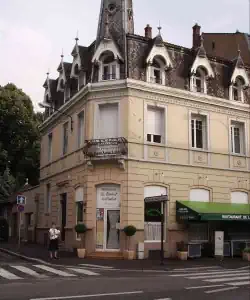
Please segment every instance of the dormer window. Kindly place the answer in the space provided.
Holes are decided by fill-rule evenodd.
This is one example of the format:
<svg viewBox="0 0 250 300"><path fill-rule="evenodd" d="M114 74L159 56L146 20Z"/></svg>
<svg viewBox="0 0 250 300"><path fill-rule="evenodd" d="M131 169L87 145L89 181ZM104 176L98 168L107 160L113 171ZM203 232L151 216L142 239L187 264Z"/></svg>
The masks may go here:
<svg viewBox="0 0 250 300"><path fill-rule="evenodd" d="M207 91L207 82L206 84L207 71L206 69L202 67L198 67L196 73L191 76L190 89L190 90L194 92L205 93L206 95Z"/></svg>
<svg viewBox="0 0 250 300"><path fill-rule="evenodd" d="M100 57L100 64L99 81L102 80L112 80L119 79L120 75L119 72L120 70L119 65L117 61L114 56L114 54L110 51L105 51Z"/></svg>
<svg viewBox="0 0 250 300"><path fill-rule="evenodd" d="M60 82L60 89L63 90L64 90L65 86L63 78Z"/></svg>
<svg viewBox="0 0 250 300"><path fill-rule="evenodd" d="M147 75L148 79L147 81L152 83L161 84L165 85L166 72L167 64L165 58L159 55L156 55L153 59L151 64L149 64L147 71Z"/></svg>
<svg viewBox="0 0 250 300"><path fill-rule="evenodd" d="M244 82L243 78L239 77L237 77L234 84L233 83L232 90L232 100L244 102L244 94L243 92Z"/></svg>

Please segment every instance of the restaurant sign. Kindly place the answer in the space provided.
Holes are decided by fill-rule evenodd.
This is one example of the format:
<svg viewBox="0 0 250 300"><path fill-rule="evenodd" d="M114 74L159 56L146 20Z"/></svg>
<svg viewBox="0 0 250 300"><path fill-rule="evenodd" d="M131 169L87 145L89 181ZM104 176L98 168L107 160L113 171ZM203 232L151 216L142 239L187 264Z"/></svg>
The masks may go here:
<svg viewBox="0 0 250 300"><path fill-rule="evenodd" d="M222 215L222 220L239 220L246 221L250 221L250 215Z"/></svg>

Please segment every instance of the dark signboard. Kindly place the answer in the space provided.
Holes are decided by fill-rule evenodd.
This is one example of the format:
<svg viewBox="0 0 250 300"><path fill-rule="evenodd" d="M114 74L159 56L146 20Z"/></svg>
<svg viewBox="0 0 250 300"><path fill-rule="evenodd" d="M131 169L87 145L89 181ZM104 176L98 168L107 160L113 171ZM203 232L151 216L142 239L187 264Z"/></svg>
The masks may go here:
<svg viewBox="0 0 250 300"><path fill-rule="evenodd" d="M168 195L160 195L162 196L147 197L144 199L145 203L156 202L164 202L168 201Z"/></svg>

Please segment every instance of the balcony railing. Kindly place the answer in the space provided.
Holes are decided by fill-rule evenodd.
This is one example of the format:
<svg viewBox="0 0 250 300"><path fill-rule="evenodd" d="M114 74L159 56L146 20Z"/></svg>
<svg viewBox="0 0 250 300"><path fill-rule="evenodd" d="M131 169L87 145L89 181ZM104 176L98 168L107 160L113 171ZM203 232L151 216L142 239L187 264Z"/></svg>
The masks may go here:
<svg viewBox="0 0 250 300"><path fill-rule="evenodd" d="M118 138L94 139L90 140L86 140L85 143L83 150L84 155L90 159L95 159L93 160L99 159L103 160L116 159L121 159L128 155L127 141L125 138L121 137Z"/></svg>
<svg viewBox="0 0 250 300"><path fill-rule="evenodd" d="M155 77L151 77L150 79L151 83L162 84L163 84L163 82L162 78Z"/></svg>

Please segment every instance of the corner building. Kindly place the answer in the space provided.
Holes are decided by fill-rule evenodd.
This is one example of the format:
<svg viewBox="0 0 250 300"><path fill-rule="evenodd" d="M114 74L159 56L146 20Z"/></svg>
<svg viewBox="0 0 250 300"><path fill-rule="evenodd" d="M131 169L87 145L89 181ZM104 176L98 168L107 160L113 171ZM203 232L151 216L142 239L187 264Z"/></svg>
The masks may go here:
<svg viewBox="0 0 250 300"><path fill-rule="evenodd" d="M79 239L74 230L76 222L84 222L89 229L86 235L87 256L114 256L121 257L126 249L126 240L122 229L127 225L134 225L138 229L132 240L132 247L136 251L139 242L144 244L144 258L150 256L152 251L160 250L160 218L161 204L144 203L145 197L169 194L169 200L165 213L164 236L165 256L172 257L176 255L176 244L182 241L190 245L191 252L198 253L202 248L202 255L208 255L204 249L213 248L215 230L223 230L230 253L235 252L239 241L246 243L250 240L250 208L249 204L250 174L250 86L250 62L249 35L240 32L220 34L201 33L201 27L196 23L193 28L193 45L190 49L163 41L160 27L156 37L152 37L152 28L147 24L144 37L134 34L133 0L102 0L96 40L89 46L80 46L78 39L72 52L72 62L65 62L63 56L58 68L58 78L52 79L48 76L44 84L45 91L44 104L52 107L45 110L46 118L41 126L41 174L37 238L40 243L46 243L48 229L54 221L62 231L62 247L71 250L79 245Z"/></svg>

